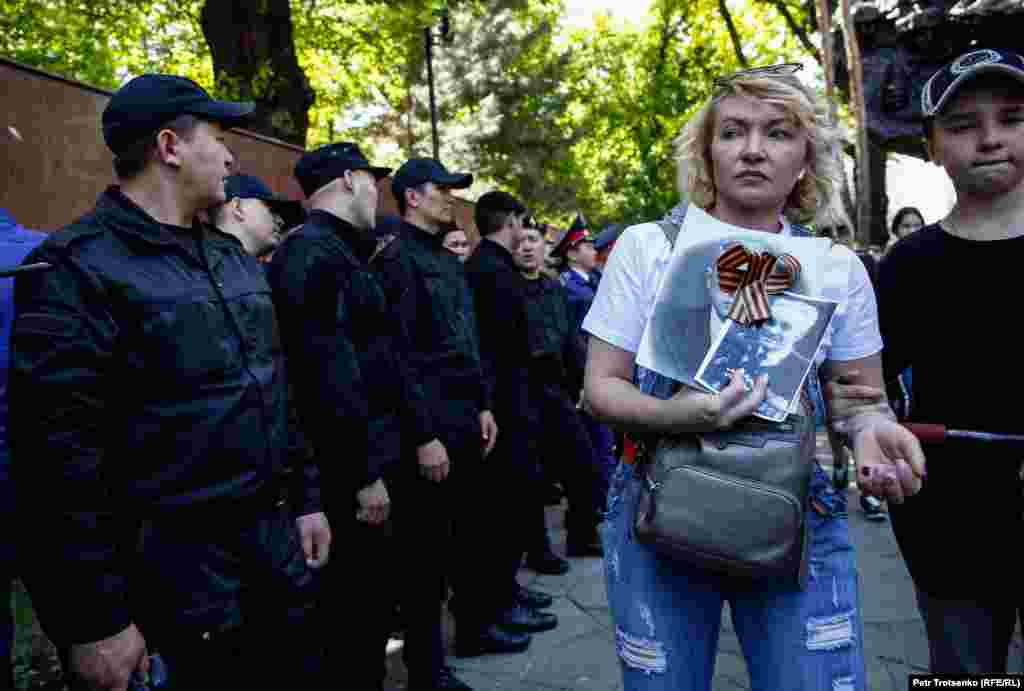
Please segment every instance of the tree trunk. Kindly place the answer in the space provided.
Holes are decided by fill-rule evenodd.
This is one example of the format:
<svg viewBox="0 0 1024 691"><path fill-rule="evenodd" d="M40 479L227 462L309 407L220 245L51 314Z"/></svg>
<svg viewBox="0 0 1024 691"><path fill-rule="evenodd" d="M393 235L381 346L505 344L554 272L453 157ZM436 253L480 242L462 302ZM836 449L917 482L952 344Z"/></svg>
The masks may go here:
<svg viewBox="0 0 1024 691"><path fill-rule="evenodd" d="M304 147L309 126L309 110L316 97L296 57L289 0L206 0L201 13L201 27L212 54L217 93L219 97L256 102L256 112L250 130Z"/></svg>
<svg viewBox="0 0 1024 691"><path fill-rule="evenodd" d="M851 104L855 120L857 133L856 148L856 164L855 188L857 212L855 223L854 235L859 245L870 245L872 210L871 206L873 181L871 177L871 166L869 162L870 148L866 107L864 98L862 65L856 30L853 20L849 0L841 0L841 12L843 24L843 34L850 77Z"/></svg>
<svg viewBox="0 0 1024 691"><path fill-rule="evenodd" d="M878 138L874 136L868 136L868 165L871 182L869 207L870 211L867 236L872 244L885 246L887 237L888 197L886 189L887 165L886 151Z"/></svg>
<svg viewBox="0 0 1024 691"><path fill-rule="evenodd" d="M829 107L829 116L830 124L834 127L838 127L838 103L835 82L835 62L832 27L832 13L829 7L828 0L815 0L818 29L821 36L821 54L825 80L826 92L826 97ZM833 154L838 164L839 184L838 201L841 205L847 221L852 224L852 219L856 217L856 209L850 194L843 157L843 148L838 144ZM851 234L854 229L851 224L849 230Z"/></svg>

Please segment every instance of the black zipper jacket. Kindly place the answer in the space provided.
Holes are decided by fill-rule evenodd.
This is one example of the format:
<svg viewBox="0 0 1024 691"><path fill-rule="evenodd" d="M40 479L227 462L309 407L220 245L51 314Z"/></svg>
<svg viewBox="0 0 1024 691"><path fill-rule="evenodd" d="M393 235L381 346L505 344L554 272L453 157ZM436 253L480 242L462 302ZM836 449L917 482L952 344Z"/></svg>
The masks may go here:
<svg viewBox="0 0 1024 691"><path fill-rule="evenodd" d="M122 630L132 619L126 597L136 518L167 513L188 521L191 507L231 507L272 487L285 464L288 443L287 388L279 334L269 287L259 266L235 239L209 227L173 228L160 224L112 186L101 197L94 211L52 235L25 260L51 262L53 270L22 275L16 282L10 380L12 469L24 515L31 515L33 534L20 561L48 632L62 644L98 640ZM310 481L301 512L319 511L316 477L299 473Z"/></svg>
<svg viewBox="0 0 1024 691"><path fill-rule="evenodd" d="M350 515L356 492L386 475L407 451L434 438L433 425L419 386L407 368L406 346L399 321L387 300L380 279L371 264L378 243L375 237L322 210L312 211L302 229L290 235L275 252L269 273L278 311L302 429L310 443L324 489L324 504Z"/></svg>
<svg viewBox="0 0 1024 691"><path fill-rule="evenodd" d="M526 279L525 288L527 321L530 344L530 374L531 388L535 390L561 390L573 401L577 400L582 389L584 364L579 350L567 290L559 281L541 275L535 279Z"/></svg>
<svg viewBox="0 0 1024 691"><path fill-rule="evenodd" d="M412 375L421 386L425 397L423 417L429 417L439 438L448 446L470 437L479 447L479 410L492 410L492 401L481 363L473 298L462 266L454 254L441 245L442 238L403 222L396 239L380 253L379 266L390 303L395 306L400 323L409 343L409 364Z"/></svg>

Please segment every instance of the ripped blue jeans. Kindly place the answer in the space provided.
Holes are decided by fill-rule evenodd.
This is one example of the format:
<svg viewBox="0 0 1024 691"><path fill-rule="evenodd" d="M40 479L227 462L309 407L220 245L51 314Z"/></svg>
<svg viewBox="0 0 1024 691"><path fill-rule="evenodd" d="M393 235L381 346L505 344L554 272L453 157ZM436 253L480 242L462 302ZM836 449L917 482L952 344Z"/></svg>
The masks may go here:
<svg viewBox="0 0 1024 691"><path fill-rule="evenodd" d="M640 487L632 465L620 463L610 485L606 520L602 527L608 595L616 630L616 645L623 671L625 691L710 691L724 603L728 600L734 627L745 655L753 691L864 691L866 687L858 586L854 551L849 536L845 493L837 493L823 470L816 465L807 515L811 530L807 589L774 585L754 589L736 586L712 574L666 560L635 540L631 525Z"/></svg>

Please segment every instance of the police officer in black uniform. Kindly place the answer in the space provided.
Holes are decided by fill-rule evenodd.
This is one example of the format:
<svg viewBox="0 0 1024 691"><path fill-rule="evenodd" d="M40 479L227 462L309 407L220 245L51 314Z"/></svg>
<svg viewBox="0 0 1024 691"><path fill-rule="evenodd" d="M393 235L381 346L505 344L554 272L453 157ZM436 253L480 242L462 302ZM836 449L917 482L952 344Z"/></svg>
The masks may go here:
<svg viewBox="0 0 1024 691"><path fill-rule="evenodd" d="M281 240L285 230L301 224L306 213L299 201L276 197L263 180L253 175L235 174L228 177L225 182L226 202L210 210L211 222L221 231L237 238L250 255L260 258L269 256Z"/></svg>
<svg viewBox="0 0 1024 691"><path fill-rule="evenodd" d="M316 590L313 570L327 561L331 533L320 509L316 473L293 472L304 491L291 504L280 501L288 441L286 381L274 307L264 273L236 239L195 221L197 212L224 202L224 181L234 161L224 141L226 128L243 122L254 105L215 101L193 81L165 74L135 77L114 94L101 116L120 185L107 189L93 211L49 237L25 261L52 263L50 271L25 275L16 281L10 388L12 460L25 536L20 568L44 629L60 650L72 689L124 689L135 672L146 672L152 652L160 653L176 688L318 688L322 655L311 614Z"/></svg>
<svg viewBox="0 0 1024 691"><path fill-rule="evenodd" d="M321 471L325 504L336 530L345 530L346 544L355 560L326 573L325 639L332 656L352 660L345 678L360 688L379 689L384 677L383 655L390 628L390 616L397 596L408 619L405 659L412 691L463 687L443 664L440 636L439 584L405 578L404 570L419 545L405 545L406 525L432 521L436 508L420 499L440 482L448 464L419 384L407 369L405 335L385 294L379 274L381 252L391 239L376 235L377 181L391 170L371 166L353 143L327 145L303 157L295 171L313 209L304 227L286 240L275 254L271 274L284 329L286 349L295 377L300 417ZM336 636L338 623L353 618L363 630L355 637ZM389 540L383 523L392 505L397 545Z"/></svg>
<svg viewBox="0 0 1024 691"><path fill-rule="evenodd" d="M492 617L506 629L540 632L557 627L557 617L524 604L516 576L529 541L535 505L526 497L535 496L542 483L535 460L540 428L538 410L530 396L529 383L530 348L526 310L525 282L512 255L520 241L526 210L520 201L504 191L490 191L476 200L475 221L483 239L466 265L479 327L480 349L483 369L503 432L476 485L492 518L474 525L478 559L492 583L486 591L481 587L474 593L475 617Z"/></svg>
<svg viewBox="0 0 1024 691"><path fill-rule="evenodd" d="M538 455L565 487L569 505L566 521L568 543L578 544L592 539L599 519L593 505L598 483L590 436L577 411L577 404L582 390L584 361L577 343L566 290L559 281L544 275L541 270L544 259L544 238L539 228L528 225L515 256L526 281L526 300L530 353L530 395L539 412L540 425ZM537 487L537 519L527 551L527 565L540 573L557 573L567 571L570 564L552 552L544 517L544 499L542 487Z"/></svg>
<svg viewBox="0 0 1024 691"><path fill-rule="evenodd" d="M433 579L450 572L455 597L452 608L458 620L456 655L463 656L524 651L531 641L528 633L500 627L493 619L472 616L480 609L475 602L495 586L480 565L476 526L490 522L492 513L486 501L497 489L477 484L484 458L489 455L500 434L492 412L492 396L482 370L473 300L462 265L455 255L442 246L441 229L452 220L452 189L464 189L472 183L472 175L450 173L437 160L420 158L407 161L396 173L391 184L403 221L399 239L382 252L387 258L381 265L389 293L398 305L400 317L411 344L409 360L417 380L421 382L433 415L434 427L446 450L451 466L447 501L436 512L453 523L454 541L450 541L448 530L439 526L432 540L422 539L417 562L417 579Z"/></svg>

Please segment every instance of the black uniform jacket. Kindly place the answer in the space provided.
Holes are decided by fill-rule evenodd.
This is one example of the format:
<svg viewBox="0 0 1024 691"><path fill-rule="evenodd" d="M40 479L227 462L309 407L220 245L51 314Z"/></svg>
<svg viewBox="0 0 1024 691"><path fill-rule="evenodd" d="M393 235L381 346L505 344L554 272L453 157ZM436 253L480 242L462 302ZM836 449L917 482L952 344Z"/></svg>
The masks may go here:
<svg viewBox="0 0 1024 691"><path fill-rule="evenodd" d="M583 383L583 363L580 352L576 345L576 334L570 308L568 292L559 281L542 275L533 280L527 279L525 286L526 308L530 346L530 372L531 386L535 389L562 389L574 402L578 397Z"/></svg>
<svg viewBox="0 0 1024 691"><path fill-rule="evenodd" d="M160 224L113 187L103 193L94 211L52 235L25 260L51 262L53 270L22 275L16 282L10 389L12 465L23 515L31 517L32 530L18 564L30 581L34 603L61 643L96 640L116 633L132 621L126 602L128 560L135 517L170 513L188 521L191 507L232 506L269 488L284 463L288 443L287 390L279 334L269 287L260 268L235 239L208 227L174 228ZM303 510L319 510L315 475L311 475Z"/></svg>
<svg viewBox="0 0 1024 691"><path fill-rule="evenodd" d="M514 444L526 443L535 431L536 412L530 402L529 385L530 348L528 322L526 312L525 279L521 275L510 250L485 237L467 263L467 273L472 290L479 326L481 356L489 389L494 392L495 414L501 433L507 441L512 438Z"/></svg>
<svg viewBox="0 0 1024 691"><path fill-rule="evenodd" d="M455 255L441 245L441 237L404 222L397 239L381 251L378 261L389 298L397 308L401 324L409 342L409 364L415 380L421 384L434 430L446 445L463 442L469 434L478 447L480 438L477 412L492 409L491 395L483 374L472 295L462 266Z"/></svg>
<svg viewBox="0 0 1024 691"><path fill-rule="evenodd" d="M348 512L357 491L384 476L403 456L403 441L407 449L434 439L432 423L421 389L407 367L407 347L400 324L370 263L376 264L377 238L324 211L314 210L301 230L289 236L275 252L270 273L294 386L300 421L321 472L325 504Z"/></svg>

